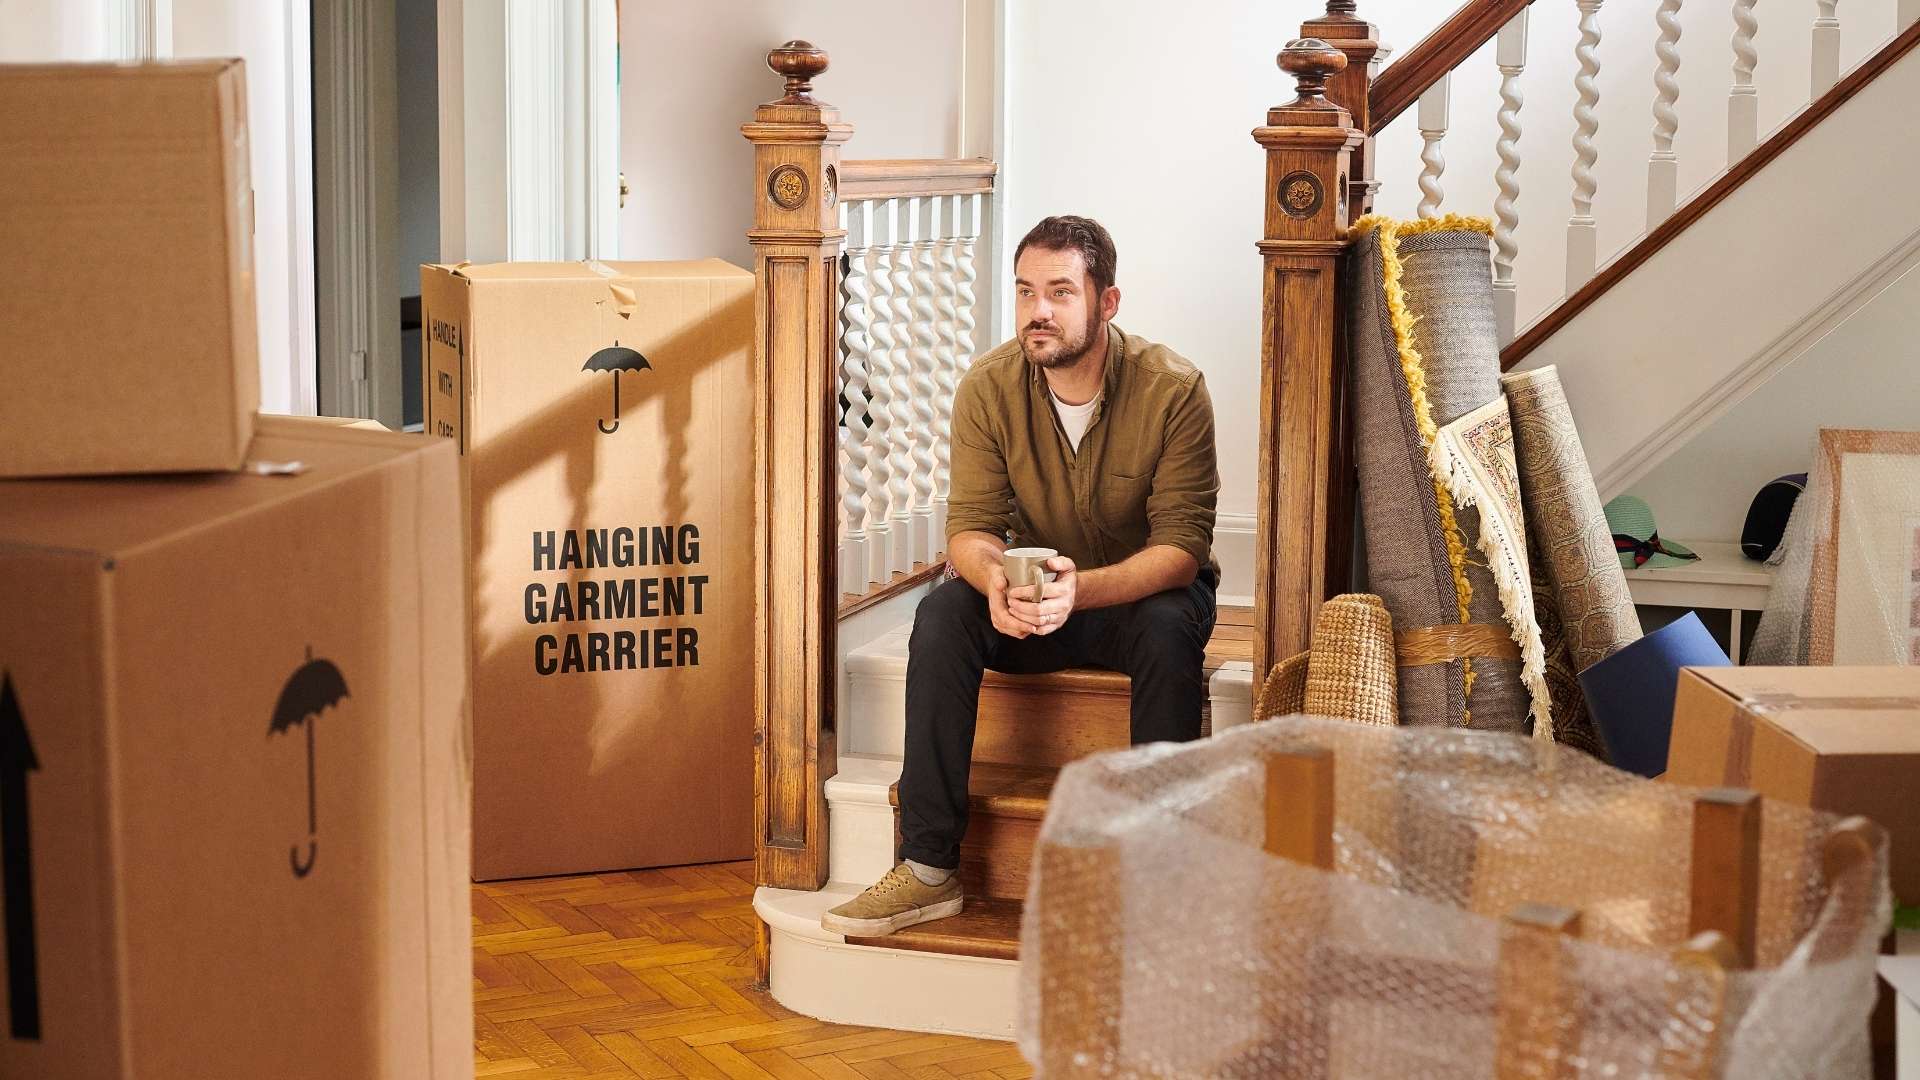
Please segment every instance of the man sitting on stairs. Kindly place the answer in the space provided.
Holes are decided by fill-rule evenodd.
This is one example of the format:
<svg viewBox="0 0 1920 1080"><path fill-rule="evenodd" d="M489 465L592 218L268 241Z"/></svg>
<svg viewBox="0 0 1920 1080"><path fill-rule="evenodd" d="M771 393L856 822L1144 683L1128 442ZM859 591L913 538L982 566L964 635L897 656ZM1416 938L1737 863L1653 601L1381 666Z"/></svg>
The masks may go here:
<svg viewBox="0 0 1920 1080"><path fill-rule="evenodd" d="M872 937L961 912L960 849L968 821L969 773L983 670L1035 675L1090 664L1131 676L1131 742L1190 741L1201 735L1204 652L1213 630L1218 569L1211 552L1218 484L1212 405L1200 371L1173 351L1111 325L1120 303L1114 244L1104 227L1089 218L1057 215L1036 224L1015 250L1016 338L979 357L958 388L953 407L948 535L951 574L919 603L912 632L906 686L906 737L898 795L902 862L871 888L822 916L825 930ZM1043 546L1060 552L1046 566L1058 576L1035 598L1028 587L1010 590L1001 555L1011 546Z"/></svg>

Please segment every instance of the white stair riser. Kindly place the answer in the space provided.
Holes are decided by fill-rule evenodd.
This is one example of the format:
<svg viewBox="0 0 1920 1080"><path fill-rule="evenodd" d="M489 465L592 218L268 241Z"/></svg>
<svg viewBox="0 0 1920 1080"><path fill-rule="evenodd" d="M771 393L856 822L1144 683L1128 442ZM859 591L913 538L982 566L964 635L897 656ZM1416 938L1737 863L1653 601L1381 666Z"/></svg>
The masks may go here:
<svg viewBox="0 0 1920 1080"><path fill-rule="evenodd" d="M849 702L844 714L842 752L897 757L903 754L905 726L905 683L904 658L897 662L897 671L892 661L877 661L857 656L851 661L848 674Z"/></svg>
<svg viewBox="0 0 1920 1080"><path fill-rule="evenodd" d="M760 888L754 896L755 913L767 924L770 955L770 991L782 1005L802 1014L835 1023L1011 1040L1016 1030L1018 963L1011 961L850 945L818 926L822 911L853 896L853 888L835 885L816 893Z"/></svg>
<svg viewBox="0 0 1920 1080"><path fill-rule="evenodd" d="M770 992L787 1009L828 1022L909 1031L960 1035L1010 1041L1016 1032L1018 962L820 942L777 930L770 933Z"/></svg>
<svg viewBox="0 0 1920 1080"><path fill-rule="evenodd" d="M881 805L874 805L866 801L833 800L830 792L830 880L867 885L879 880L894 864L894 808L884 803L884 791Z"/></svg>

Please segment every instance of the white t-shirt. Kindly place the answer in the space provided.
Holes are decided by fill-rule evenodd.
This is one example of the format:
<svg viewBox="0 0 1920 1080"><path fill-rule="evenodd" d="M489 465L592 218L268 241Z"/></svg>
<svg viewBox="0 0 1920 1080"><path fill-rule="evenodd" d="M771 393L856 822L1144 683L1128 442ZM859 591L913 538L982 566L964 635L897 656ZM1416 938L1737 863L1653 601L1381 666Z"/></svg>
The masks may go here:
<svg viewBox="0 0 1920 1080"><path fill-rule="evenodd" d="M1065 403L1049 390L1049 394L1073 450L1077 453L1078 447L1100 402L1100 394L1082 405L1070 405Z"/></svg>

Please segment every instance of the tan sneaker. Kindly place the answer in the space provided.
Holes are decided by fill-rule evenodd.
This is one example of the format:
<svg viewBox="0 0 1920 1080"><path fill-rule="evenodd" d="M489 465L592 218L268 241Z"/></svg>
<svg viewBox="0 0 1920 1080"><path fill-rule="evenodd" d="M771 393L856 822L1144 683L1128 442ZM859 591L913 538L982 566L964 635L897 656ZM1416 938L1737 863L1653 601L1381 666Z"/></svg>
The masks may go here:
<svg viewBox="0 0 1920 1080"><path fill-rule="evenodd" d="M921 881L903 861L875 884L851 900L826 912L821 919L824 930L849 936L883 936L912 925L959 914L963 906L963 894L957 872L940 886L928 886Z"/></svg>

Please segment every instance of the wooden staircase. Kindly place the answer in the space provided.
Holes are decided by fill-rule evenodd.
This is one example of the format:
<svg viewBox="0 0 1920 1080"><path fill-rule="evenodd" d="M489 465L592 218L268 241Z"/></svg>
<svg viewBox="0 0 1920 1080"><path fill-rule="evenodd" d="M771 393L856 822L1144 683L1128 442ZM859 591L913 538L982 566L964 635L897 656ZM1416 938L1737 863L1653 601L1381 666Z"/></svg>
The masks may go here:
<svg viewBox="0 0 1920 1080"><path fill-rule="evenodd" d="M962 915L917 926L883 937L848 937L849 945L1011 960L1018 958L1020 926L1032 855L1054 782L1065 765L1096 752L1129 746L1129 679L1122 674L1096 669L1072 669L1050 675L1018 676L989 672L983 682L969 787L970 824L962 843L960 875L968 901ZM1242 608L1221 608L1204 666L1209 685L1223 663L1251 659L1251 609ZM888 793L895 810L897 844L898 783ZM1211 711L1203 718L1203 730L1211 730Z"/></svg>

